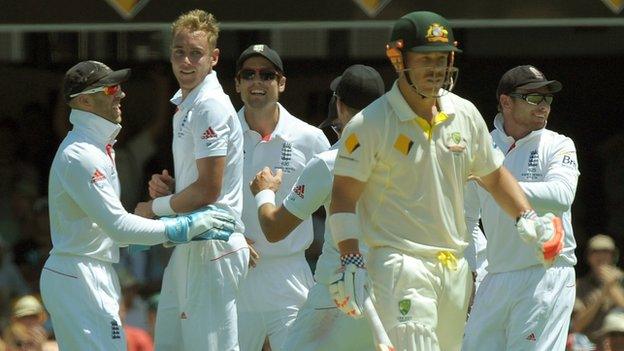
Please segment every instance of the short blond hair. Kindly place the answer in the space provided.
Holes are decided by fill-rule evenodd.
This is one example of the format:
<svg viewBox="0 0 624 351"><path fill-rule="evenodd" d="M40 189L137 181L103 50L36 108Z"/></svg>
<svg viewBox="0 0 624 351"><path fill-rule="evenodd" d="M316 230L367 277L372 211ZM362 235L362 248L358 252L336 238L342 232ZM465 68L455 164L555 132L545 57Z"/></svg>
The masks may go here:
<svg viewBox="0 0 624 351"><path fill-rule="evenodd" d="M219 33L219 23L214 15L203 10L195 9L181 15L172 23L172 36L175 36L180 30L188 30L189 32L204 31L207 35L208 42L211 48L216 48L217 41Z"/></svg>

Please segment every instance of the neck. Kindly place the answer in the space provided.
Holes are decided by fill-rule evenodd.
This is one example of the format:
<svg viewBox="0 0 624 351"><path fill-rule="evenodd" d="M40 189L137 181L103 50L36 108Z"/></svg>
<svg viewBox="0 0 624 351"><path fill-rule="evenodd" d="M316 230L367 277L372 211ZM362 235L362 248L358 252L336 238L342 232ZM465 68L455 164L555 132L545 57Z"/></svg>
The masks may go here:
<svg viewBox="0 0 624 351"><path fill-rule="evenodd" d="M419 116L431 122L438 112L437 106L436 105L437 99L435 98L424 97L417 92L413 87L409 85L404 77L401 77L398 81L398 85L399 89L407 103L414 112Z"/></svg>
<svg viewBox="0 0 624 351"><path fill-rule="evenodd" d="M520 126L515 125L509 121L509 119L504 117L503 120L503 128L506 134L511 137L516 141L521 139L525 137L529 134L530 134L530 131Z"/></svg>
<svg viewBox="0 0 624 351"><path fill-rule="evenodd" d="M244 115L245 119L251 130L258 132L263 137L272 133L275 129L279 120L279 107L277 103L273 103L263 108L250 108L249 106L245 106Z"/></svg>

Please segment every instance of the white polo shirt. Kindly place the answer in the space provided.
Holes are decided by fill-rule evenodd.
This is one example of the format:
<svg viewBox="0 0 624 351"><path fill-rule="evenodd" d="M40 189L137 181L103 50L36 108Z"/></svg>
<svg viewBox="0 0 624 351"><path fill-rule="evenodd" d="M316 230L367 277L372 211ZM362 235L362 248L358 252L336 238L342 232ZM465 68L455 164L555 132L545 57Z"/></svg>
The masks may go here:
<svg viewBox="0 0 624 351"><path fill-rule="evenodd" d="M288 194L309 160L316 154L329 149L329 142L321 130L306 123L291 115L279 102L279 120L273 133L267 138L263 139L261 135L255 131L250 129L244 117L244 107L237 113L243 129L244 141L244 184L249 184L258 172L267 166L273 171L283 169L282 185L276 194L276 203L281 202ZM307 218L284 239L276 243L269 243L262 231L257 215L257 210L254 198L249 187L245 186L243 190L244 205L243 220L246 227L245 236L255 241L254 246L261 256L267 257L276 256L289 256L299 252L303 252L311 243L313 239L313 230L311 218Z"/></svg>
<svg viewBox="0 0 624 351"><path fill-rule="evenodd" d="M166 241L164 224L160 221L147 219L128 213L123 207L119 199L120 190L118 176L114 162L114 154L108 155L105 146L114 144L116 135L120 132L121 126L91 113L73 109L69 117L73 127L61 144L54 158L50 172L48 192L51 239L53 246L50 255L72 255L85 256L103 261L116 263L119 259L119 245L135 244L156 245Z"/></svg>
<svg viewBox="0 0 624 351"><path fill-rule="evenodd" d="M172 147L174 163L176 192L180 192L198 179L198 170L196 160L208 157L226 156L221 193L215 204L230 211L242 227L241 217L242 209L243 140L241 126L229 96L225 94L218 80L216 71L213 70L209 75L182 100L182 93L179 89L170 101L178 107L173 119L173 138Z"/></svg>
<svg viewBox="0 0 624 351"><path fill-rule="evenodd" d="M335 165L335 174L354 178L367 183L358 202L357 210L365 243L371 248L389 246L414 255L435 257L440 251L449 251L460 256L467 244L466 224L464 218L464 187L470 174L481 176L489 174L502 166L503 155L492 147L492 142L483 118L472 103L449 92L438 99L439 113L434 120L433 127L424 119L416 115L408 105L395 82L392 89L356 115L347 125L342 136L343 141Z"/></svg>
<svg viewBox="0 0 624 351"><path fill-rule="evenodd" d="M335 159L338 152L338 143L329 150L318 154L308 163L289 194L283 201L283 206L291 213L300 219L304 220L309 218L320 206L324 206L327 213L329 213L329 209L333 182L333 172ZM317 262L314 277L317 282L328 285L334 281L335 273L340 264L340 255L337 247L332 238L329 225L325 223L324 240L321 254ZM367 248L360 242L360 252L366 254Z"/></svg>
<svg viewBox="0 0 624 351"><path fill-rule="evenodd" d="M491 133L495 146L506 154L504 164L517 180L524 191L530 203L539 216L549 212L561 217L565 233L563 251L557 259L557 264L573 266L577 261L574 252L576 244L571 223L571 208L575 195L579 174L577 156L574 143L570 138L547 129L536 130L520 140L515 140L504 132L502 115L498 114L494 121L495 130ZM505 213L485 190L479 188L477 193L482 210L482 221L487 239L488 272L508 272L542 264L536 256L535 246L524 243L518 235L514 219Z"/></svg>

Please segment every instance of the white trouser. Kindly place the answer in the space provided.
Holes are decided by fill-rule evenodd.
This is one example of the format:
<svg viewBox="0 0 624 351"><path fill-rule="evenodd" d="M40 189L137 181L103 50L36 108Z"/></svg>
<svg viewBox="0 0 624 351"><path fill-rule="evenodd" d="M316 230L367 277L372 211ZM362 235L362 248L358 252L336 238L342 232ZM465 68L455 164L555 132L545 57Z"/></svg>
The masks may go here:
<svg viewBox="0 0 624 351"><path fill-rule="evenodd" d="M472 281L470 269L465 259L446 256L436 257L415 257L394 248L381 247L370 249L369 254L368 269L373 288L373 301L385 329L396 350L425 351L456 351L460 349L470 294L472 287Z"/></svg>
<svg viewBox="0 0 624 351"><path fill-rule="evenodd" d="M51 255L46 262L41 274L40 281L41 295L46 308L50 314L56 339L60 350L126 351L126 341L119 315L120 286L116 274L110 263L81 256L59 255Z"/></svg>
<svg viewBox="0 0 624 351"><path fill-rule="evenodd" d="M239 350L238 344L236 299L240 282L246 274L249 260L249 248L242 233L233 233L227 242L218 240L198 241L180 245L175 248L169 263L165 270L157 314L155 330L155 350L160 351L174 351L215 350L224 351Z"/></svg>
<svg viewBox="0 0 624 351"><path fill-rule="evenodd" d="M315 351L322 350L345 351L353 350L366 351L374 351L375 347L371 330L365 318L355 319L348 316L343 312L336 308L326 285L317 283L310 289L307 300L300 310L294 323L289 330L283 351Z"/></svg>
<svg viewBox="0 0 624 351"><path fill-rule="evenodd" d="M488 273L477 292L465 333L463 347L463 351L484 350L501 350L514 351L518 350L547 351L564 351L570 319L575 297L575 273L573 267L568 266L545 268L540 265L517 271L498 273Z"/></svg>
<svg viewBox="0 0 624 351"><path fill-rule="evenodd" d="M259 351L268 336L272 351L278 351L282 350L289 328L296 319L298 310L306 300L309 288L315 283L303 252L299 252L290 256L284 257L261 257L256 267L251 268L247 276L241 284L238 309L239 339L241 351Z"/></svg>

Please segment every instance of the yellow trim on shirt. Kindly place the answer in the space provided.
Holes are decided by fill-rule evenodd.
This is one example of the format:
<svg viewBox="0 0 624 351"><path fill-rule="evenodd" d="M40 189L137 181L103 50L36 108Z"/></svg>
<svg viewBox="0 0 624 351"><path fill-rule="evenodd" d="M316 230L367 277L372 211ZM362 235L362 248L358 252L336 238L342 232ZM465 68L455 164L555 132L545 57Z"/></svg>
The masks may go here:
<svg viewBox="0 0 624 351"><path fill-rule="evenodd" d="M420 126L428 140L432 140L433 129L436 125L440 124L448 119L448 115L443 112L439 112L432 120L431 124L425 119L419 116L414 119L416 123Z"/></svg>

